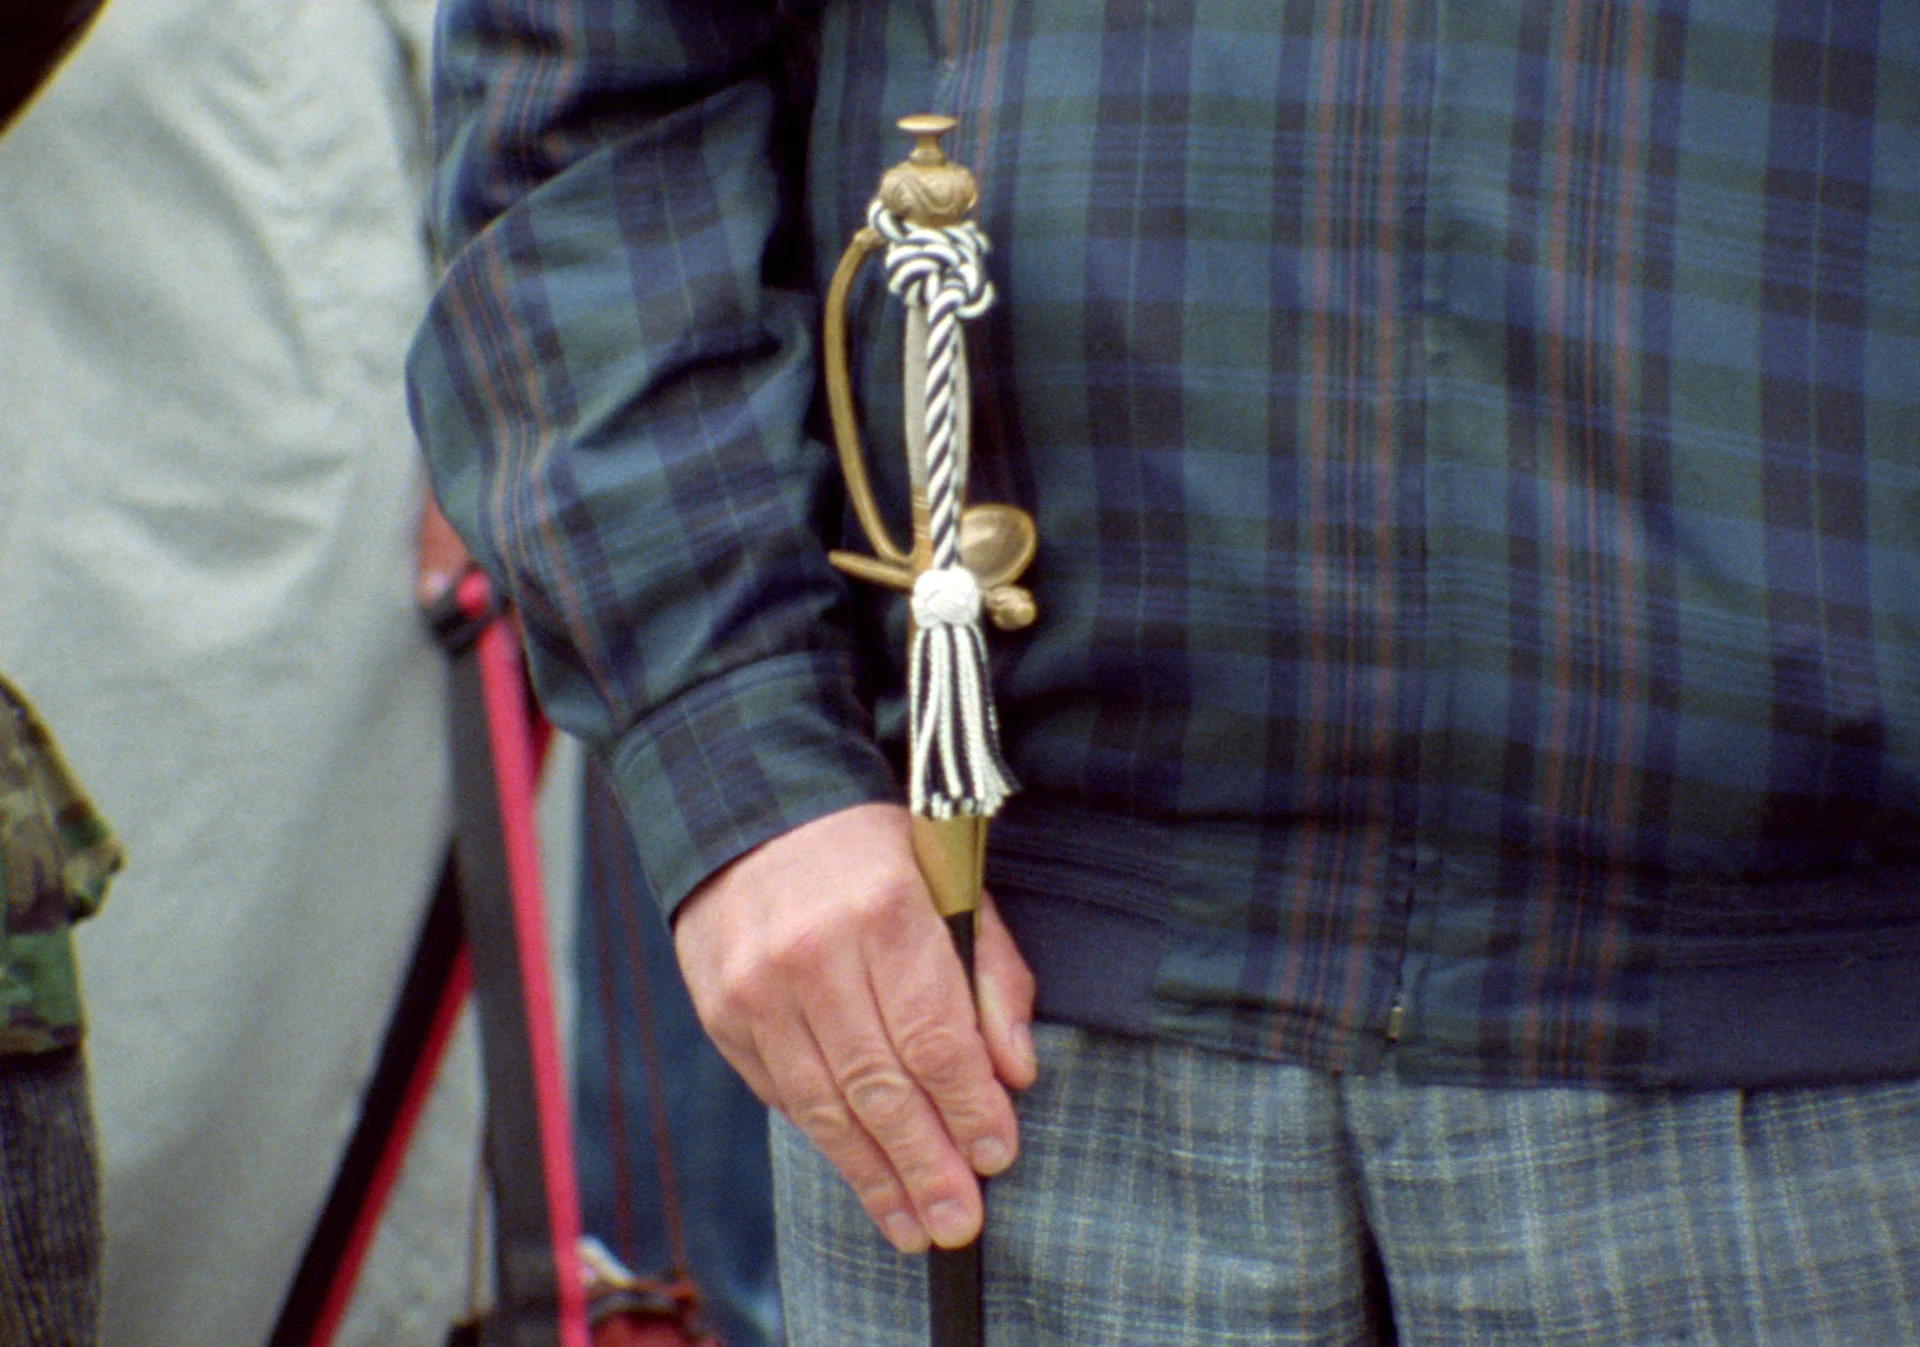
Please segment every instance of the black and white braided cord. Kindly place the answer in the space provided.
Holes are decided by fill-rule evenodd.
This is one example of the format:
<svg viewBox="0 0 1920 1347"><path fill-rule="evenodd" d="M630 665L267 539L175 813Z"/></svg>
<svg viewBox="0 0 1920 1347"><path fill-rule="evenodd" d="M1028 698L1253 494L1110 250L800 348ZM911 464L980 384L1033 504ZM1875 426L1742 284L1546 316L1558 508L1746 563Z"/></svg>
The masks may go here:
<svg viewBox="0 0 1920 1347"><path fill-rule="evenodd" d="M869 207L868 222L887 242L885 265L889 288L907 304L925 311L927 328L924 424L931 565L916 581L911 602L916 629L909 655L909 806L924 817L991 816L1016 786L1000 752L982 621L982 598L975 578L961 564L958 541L960 502L957 389L963 321L979 316L995 297L984 270L985 238L970 221L937 228L909 224L876 200Z"/></svg>

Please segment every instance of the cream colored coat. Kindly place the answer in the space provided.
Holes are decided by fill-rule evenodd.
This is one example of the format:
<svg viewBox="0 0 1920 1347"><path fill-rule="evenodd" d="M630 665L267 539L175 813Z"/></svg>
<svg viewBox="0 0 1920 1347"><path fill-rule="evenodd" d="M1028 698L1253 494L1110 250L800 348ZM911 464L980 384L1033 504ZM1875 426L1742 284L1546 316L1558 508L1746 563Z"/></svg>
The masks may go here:
<svg viewBox="0 0 1920 1347"><path fill-rule="evenodd" d="M114 0L87 42L0 148L0 657L38 703L130 855L111 905L81 940L96 1105L104 1147L107 1222L106 1347L263 1343L332 1176L446 843L442 670L410 598L412 535L419 489L399 366L430 282L420 211L427 0ZM439 1101L344 1341L437 1347L463 1288L476 1093L469 1050Z"/></svg>

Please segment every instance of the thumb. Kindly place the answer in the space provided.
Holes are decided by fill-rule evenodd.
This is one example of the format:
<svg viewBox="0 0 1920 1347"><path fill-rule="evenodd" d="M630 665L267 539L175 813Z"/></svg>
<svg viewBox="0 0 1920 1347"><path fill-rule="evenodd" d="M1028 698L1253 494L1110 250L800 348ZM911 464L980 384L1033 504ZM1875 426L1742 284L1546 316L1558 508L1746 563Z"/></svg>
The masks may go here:
<svg viewBox="0 0 1920 1347"><path fill-rule="evenodd" d="M976 936L975 963L980 1026L998 1077L1010 1088L1023 1089L1032 1084L1037 1075L1037 1061L1030 1031L1035 991L1034 978L997 913L990 897L983 894Z"/></svg>

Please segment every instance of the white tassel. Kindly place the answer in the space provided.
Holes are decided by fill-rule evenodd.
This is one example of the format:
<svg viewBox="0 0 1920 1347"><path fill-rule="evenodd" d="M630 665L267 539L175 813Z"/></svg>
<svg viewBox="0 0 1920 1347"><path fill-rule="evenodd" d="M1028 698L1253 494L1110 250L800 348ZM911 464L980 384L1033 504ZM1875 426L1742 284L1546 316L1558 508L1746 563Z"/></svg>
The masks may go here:
<svg viewBox="0 0 1920 1347"><path fill-rule="evenodd" d="M1015 787L999 751L997 721L988 684L987 656L980 620L982 601L977 582L967 570L958 567L924 571L915 584L911 604L917 630L909 653L910 734L909 803L914 812L933 819L965 815L991 816Z"/></svg>
<svg viewBox="0 0 1920 1347"><path fill-rule="evenodd" d="M912 811L926 817L991 816L1016 787L999 747L977 582L959 563L958 534L961 489L954 400L961 321L978 316L993 302L993 291L981 264L986 240L970 222L935 229L908 225L875 200L869 207L868 223L888 241L888 285L907 303L926 311L928 361L924 414L931 568L918 577L911 601L917 630L909 652L909 794Z"/></svg>

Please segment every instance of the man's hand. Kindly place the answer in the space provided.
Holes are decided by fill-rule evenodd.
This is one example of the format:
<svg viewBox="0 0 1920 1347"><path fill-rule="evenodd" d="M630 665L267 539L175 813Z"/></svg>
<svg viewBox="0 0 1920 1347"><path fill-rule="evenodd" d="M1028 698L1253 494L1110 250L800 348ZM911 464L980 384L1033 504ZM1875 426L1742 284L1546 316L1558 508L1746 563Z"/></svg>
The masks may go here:
<svg viewBox="0 0 1920 1347"><path fill-rule="evenodd" d="M976 1174L992 1175L1012 1163L1018 1138L1008 1088L1024 1088L1036 1075L1030 1035L1033 979L989 902L983 910L976 942L978 1016L951 941L913 861L906 810L877 804L859 806L813 821L759 846L714 875L681 906L675 925L676 950L698 1015L723 1054L761 1098L793 1122L839 1170L888 1241L903 1252L963 1245L979 1233L984 1209Z"/></svg>

